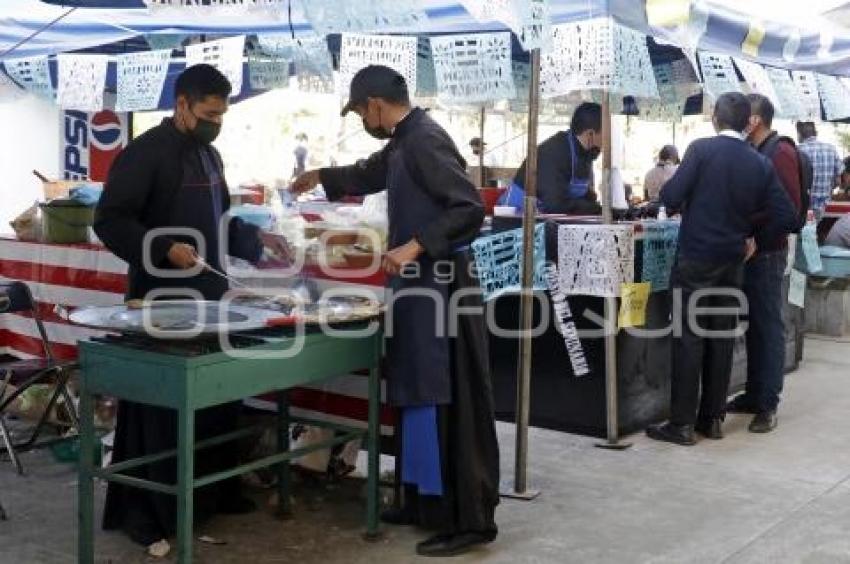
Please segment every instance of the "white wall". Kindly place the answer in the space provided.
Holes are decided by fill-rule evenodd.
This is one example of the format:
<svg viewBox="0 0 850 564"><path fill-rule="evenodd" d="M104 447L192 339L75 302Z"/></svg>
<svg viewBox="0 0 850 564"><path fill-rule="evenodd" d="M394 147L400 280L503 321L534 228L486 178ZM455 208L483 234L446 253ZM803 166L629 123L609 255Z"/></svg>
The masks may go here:
<svg viewBox="0 0 850 564"><path fill-rule="evenodd" d="M10 233L9 221L43 195L40 181L31 173L35 169L50 178L56 178L60 169L59 154L59 108L50 102L28 95L18 100L0 103L0 233Z"/></svg>

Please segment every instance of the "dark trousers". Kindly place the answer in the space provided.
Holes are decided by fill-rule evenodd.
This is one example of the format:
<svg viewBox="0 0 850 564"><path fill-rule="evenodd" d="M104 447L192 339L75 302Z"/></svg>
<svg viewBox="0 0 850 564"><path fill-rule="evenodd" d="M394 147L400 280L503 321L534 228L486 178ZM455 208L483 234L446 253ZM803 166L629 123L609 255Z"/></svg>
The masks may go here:
<svg viewBox="0 0 850 564"><path fill-rule="evenodd" d="M680 259L674 267L671 277L675 308L676 293L681 295L681 323L674 324L675 331L672 356L673 368L671 387L671 422L676 425L693 425L699 420L707 420L719 417L724 413L730 378L734 339L732 335L737 325L738 314L730 311L740 307L740 293L743 275L743 265L741 261L718 263ZM723 312L697 312L696 308L727 309ZM700 295L707 290L721 290L719 295ZM674 322L678 315L674 308Z"/></svg>
<svg viewBox="0 0 850 564"><path fill-rule="evenodd" d="M760 254L747 263L745 270L744 289L749 305L749 324L746 335L747 353L747 372L746 395L759 411L771 411L777 408L784 381L785 339L785 328L782 316L783 305L782 288L787 258L787 252L783 250Z"/></svg>

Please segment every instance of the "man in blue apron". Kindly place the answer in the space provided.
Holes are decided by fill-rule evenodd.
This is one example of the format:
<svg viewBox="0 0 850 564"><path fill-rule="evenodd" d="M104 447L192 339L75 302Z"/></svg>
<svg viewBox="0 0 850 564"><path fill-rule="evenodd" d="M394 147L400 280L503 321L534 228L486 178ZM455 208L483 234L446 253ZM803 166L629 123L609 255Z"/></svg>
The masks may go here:
<svg viewBox="0 0 850 564"><path fill-rule="evenodd" d="M569 130L556 133L538 146L537 192L541 213L581 215L599 215L601 211L597 195L593 188L593 162L599 155L602 142L601 127L601 108L599 104L586 102L578 106L573 114ZM525 160L516 173L514 180L500 203L521 208L526 174Z"/></svg>
<svg viewBox="0 0 850 564"><path fill-rule="evenodd" d="M417 525L438 533L416 546L418 555L443 556L458 554L495 539L497 532L494 515L498 499L499 461L485 327L480 290L478 282L471 273L469 244L478 234L485 215L479 193L466 175L465 163L448 134L420 108L411 108L405 78L386 66L369 66L357 73L351 83L349 101L342 114L354 111L361 116L365 130L376 138L390 140L383 149L357 164L307 172L296 180L292 188L295 192L307 191L321 183L331 201L348 194L359 195L388 190L389 250L384 261L390 288L387 338L388 400L401 410L402 480L405 485L404 510L383 514L386 522ZM456 307L449 311L450 296L462 296ZM448 269L454 276L439 276Z"/></svg>
<svg viewBox="0 0 850 564"><path fill-rule="evenodd" d="M130 142L114 161L96 211L94 229L107 248L129 264L127 299L145 299L151 291L173 290L175 297L188 297L181 289L193 290L207 300L218 300L229 290L227 281L208 271L189 277L162 277L146 268L144 245L148 246L149 263L158 269L191 269L200 258L217 270L224 269L220 243L227 242L227 253L256 263L264 244L279 252L286 252L285 242L235 218L222 227L221 219L230 206L221 157L211 144L219 133L232 86L218 70L208 65L196 65L184 71L177 79L175 91L176 105L173 116ZM104 529L122 529L135 541L146 546L173 535L176 521L175 497L109 482L104 515ZM177 431L174 411L122 401L119 405L113 463L175 448ZM195 510L196 521L217 512L238 513L253 509L253 503L239 495L238 478L197 490ZM199 411L195 423L197 441L234 430L241 405L233 403ZM196 474L203 475L235 466L235 450L231 444L200 451L196 457ZM176 477L176 463L172 460L146 465L129 473L145 479L174 484ZM203 243L203 258L199 240L177 233L174 228L191 229ZM163 229L161 234L146 240L154 228Z"/></svg>

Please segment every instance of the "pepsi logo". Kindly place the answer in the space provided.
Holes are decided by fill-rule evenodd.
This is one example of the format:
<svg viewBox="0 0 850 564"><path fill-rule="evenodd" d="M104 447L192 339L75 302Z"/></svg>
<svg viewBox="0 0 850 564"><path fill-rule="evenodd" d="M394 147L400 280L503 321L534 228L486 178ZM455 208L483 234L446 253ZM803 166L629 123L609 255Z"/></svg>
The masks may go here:
<svg viewBox="0 0 850 564"><path fill-rule="evenodd" d="M113 111L105 110L95 114L91 119L90 131L91 133L91 145L103 151L111 151L122 146L122 125L118 116Z"/></svg>

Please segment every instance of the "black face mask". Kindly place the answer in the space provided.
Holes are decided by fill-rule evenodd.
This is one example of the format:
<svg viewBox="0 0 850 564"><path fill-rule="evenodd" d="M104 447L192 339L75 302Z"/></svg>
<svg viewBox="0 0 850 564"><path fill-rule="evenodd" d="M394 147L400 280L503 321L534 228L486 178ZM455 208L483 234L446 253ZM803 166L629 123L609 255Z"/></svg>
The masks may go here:
<svg viewBox="0 0 850 564"><path fill-rule="evenodd" d="M222 126L221 124L197 116L190 110L189 110L196 119L196 124L194 128L187 131L195 140L204 145L209 145L217 138L220 133Z"/></svg>
<svg viewBox="0 0 850 564"><path fill-rule="evenodd" d="M365 115L362 118L362 124L364 129L368 134L374 138L380 140L384 140L389 139L393 136L388 130L381 126L371 127L368 124ZM380 125L380 113L379 115L379 123Z"/></svg>
<svg viewBox="0 0 850 564"><path fill-rule="evenodd" d="M217 138L221 130L221 124L201 118L197 118L196 126L191 131L192 136L199 142L202 144L209 145Z"/></svg>
<svg viewBox="0 0 850 564"><path fill-rule="evenodd" d="M587 152L591 160L595 160L600 156L601 152L601 151L600 147L595 147L590 148Z"/></svg>
<svg viewBox="0 0 850 564"><path fill-rule="evenodd" d="M369 127L364 117L363 124L364 130L371 136L376 139L380 140L384 140L389 139L392 137L391 133L381 126L375 127Z"/></svg>

